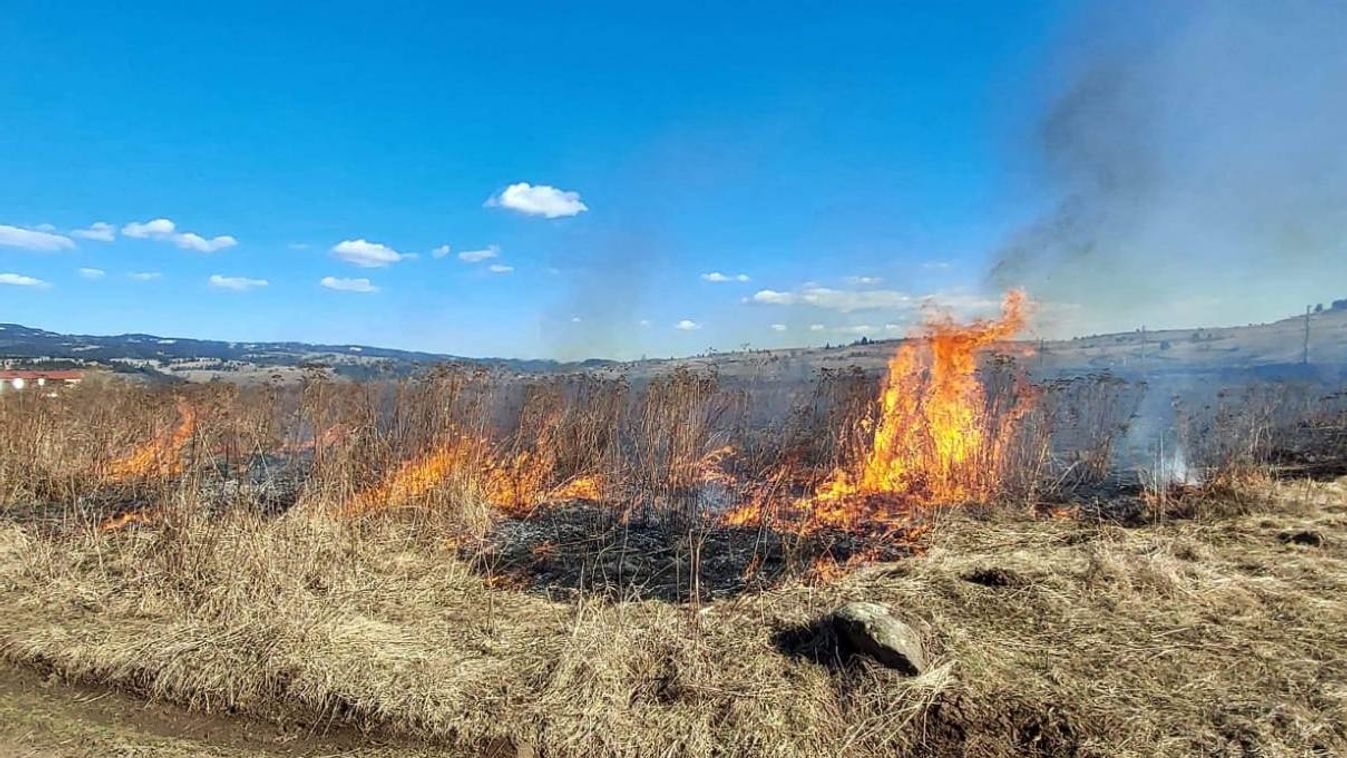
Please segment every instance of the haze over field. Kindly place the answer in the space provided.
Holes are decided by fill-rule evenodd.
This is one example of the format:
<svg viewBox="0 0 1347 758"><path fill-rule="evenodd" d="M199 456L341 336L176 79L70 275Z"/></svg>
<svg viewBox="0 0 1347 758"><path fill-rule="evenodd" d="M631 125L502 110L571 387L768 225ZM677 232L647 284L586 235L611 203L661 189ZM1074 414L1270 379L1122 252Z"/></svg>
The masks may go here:
<svg viewBox="0 0 1347 758"><path fill-rule="evenodd" d="M17 3L0 29L0 172L0 320L71 333L147 333L230 340L369 344L458 355L573 359L687 355L714 348L803 346L902 335L934 304L963 315L991 313L1005 288L1022 285L1039 304L1029 329L1039 336L1268 321L1335 297L1347 271L1347 159L1338 145L1347 57L1338 41L1346 12L1338 3L1203 2L954 4L900 14L865 5L795 9L743 3L721 14L608 7L471 10L386 8L339 2L320 14L270 3L161 5L133 18L112 7L88 7L72 25L63 4Z"/></svg>

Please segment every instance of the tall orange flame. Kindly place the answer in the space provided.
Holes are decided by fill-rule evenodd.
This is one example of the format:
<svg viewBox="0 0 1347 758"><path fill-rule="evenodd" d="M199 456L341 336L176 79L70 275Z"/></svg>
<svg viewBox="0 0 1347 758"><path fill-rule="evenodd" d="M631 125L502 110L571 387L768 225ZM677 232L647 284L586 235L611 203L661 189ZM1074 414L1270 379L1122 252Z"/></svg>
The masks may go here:
<svg viewBox="0 0 1347 758"><path fill-rule="evenodd" d="M864 422L869 432L866 448L854 468L836 470L811 496L795 501L789 509L804 517L803 529L824 525L841 528L910 525L910 509L915 506L963 501L993 495L999 485L1003 461L1020 420L1029 408L1032 397L1025 393L1009 411L994 413L987 408L987 394L977 374L979 356L996 343L1011 338L1025 326L1027 301L1023 292L1014 289L1004 296L1002 317L959 325L948 314L929 319L919 334L902 343L891 359L873 417ZM727 526L745 526L761 523L771 505L771 497L757 496L721 518Z"/></svg>
<svg viewBox="0 0 1347 758"><path fill-rule="evenodd" d="M976 374L979 355L992 344L1009 339L1024 328L1026 298L1022 291L1012 290L1004 297L1002 318L960 325L946 314L926 323L923 336L903 343L889 362L869 451L858 476L839 471L818 493L821 499L835 499L854 494L892 493L911 496L924 501L953 501L985 495L998 466L1006 432L987 411L985 391Z"/></svg>
<svg viewBox="0 0 1347 758"><path fill-rule="evenodd" d="M107 470L108 476L116 481L177 476L185 468L181 453L191 440L196 428L196 417L194 408L180 397L176 405L180 420L172 431L143 444L127 456L112 462Z"/></svg>

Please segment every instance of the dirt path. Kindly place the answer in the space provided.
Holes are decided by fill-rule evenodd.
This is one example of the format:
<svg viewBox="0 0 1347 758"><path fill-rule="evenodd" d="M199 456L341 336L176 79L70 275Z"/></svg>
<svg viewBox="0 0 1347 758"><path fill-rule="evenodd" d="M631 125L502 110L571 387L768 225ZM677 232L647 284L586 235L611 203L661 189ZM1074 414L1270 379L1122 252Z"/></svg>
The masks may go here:
<svg viewBox="0 0 1347 758"><path fill-rule="evenodd" d="M194 714L167 705L149 704L120 693L60 683L28 670L0 663L0 758L51 756L154 756L158 757L203 756L234 757L251 756L459 756L463 754L412 745L382 745L352 731L319 734L238 718L216 717Z"/></svg>

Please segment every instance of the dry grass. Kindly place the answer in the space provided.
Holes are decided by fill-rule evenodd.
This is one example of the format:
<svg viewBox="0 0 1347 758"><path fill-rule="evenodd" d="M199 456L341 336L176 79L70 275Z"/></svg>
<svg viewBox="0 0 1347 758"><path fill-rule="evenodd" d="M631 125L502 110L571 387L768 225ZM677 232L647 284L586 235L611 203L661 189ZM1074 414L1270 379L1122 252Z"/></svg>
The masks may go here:
<svg viewBox="0 0 1347 758"><path fill-rule="evenodd" d="M493 589L417 524L385 518L355 526L297 512L269 521L241 515L207 521L186 508L155 529L51 538L12 522L0 529L0 651L12 661L48 668L74 679L107 683L198 709L321 723L342 722L476 748L493 739L519 739L552 755L1042 755L1341 754L1347 743L1347 486L1283 486L1268 494L1261 514L1208 522L1176 522L1131 530L1060 520L947 520L926 556L865 569L821 588L798 584L689 610L686 606L655 602L561 604L506 589ZM861 598L889 603L925 634L936 664L926 675L910 680L863 662L823 663L782 643L844 600ZM1299 545L1299 533L1318 534L1319 546Z"/></svg>
<svg viewBox="0 0 1347 758"><path fill-rule="evenodd" d="M998 508L941 513L921 557L867 567L826 583L804 574L766 590L704 604L699 549L714 524L699 488L771 482L787 493L807 490L854 457L876 384L858 372L836 372L805 386L749 386L682 371L639 384L588 377L509 379L472 369L445 369L412 382L354 384L313 381L297 388L189 387L172 392L88 384L57 398L11 393L0 405L0 654L15 662L215 713L239 713L291 723L350 725L471 750L513 739L552 756L1059 755L1334 754L1347 745L1347 485L1276 485L1267 478L1286 405L1220 405L1209 426L1188 422L1209 486L1158 501L1153 522L1135 529L1029 516L1043 492L1101 479L1134 404L1115 383L1094 380L1051 388L1021 429ZM474 471L524 460L543 490L584 475L599 478L614 521L644 519L677 536L681 603L580 595L566 604L509 588L463 548L501 517L502 506L486 503ZM909 679L861 660L845 659L813 626L840 603L855 599L887 602L924 634L935 663L925 675ZM416 501L351 519L344 507L403 465L462 437L485 440L465 465ZM176 436L179 398L195 409L195 424L174 475L124 479L109 475L136 446ZM106 533L96 528L113 510L154 513L151 523ZM1055 458L1053 439L1078 439L1077 457ZM991 404L1018 385L1008 378L988 384ZM1343 416L1320 416L1311 428L1341 431ZM294 488L277 501L277 481Z"/></svg>

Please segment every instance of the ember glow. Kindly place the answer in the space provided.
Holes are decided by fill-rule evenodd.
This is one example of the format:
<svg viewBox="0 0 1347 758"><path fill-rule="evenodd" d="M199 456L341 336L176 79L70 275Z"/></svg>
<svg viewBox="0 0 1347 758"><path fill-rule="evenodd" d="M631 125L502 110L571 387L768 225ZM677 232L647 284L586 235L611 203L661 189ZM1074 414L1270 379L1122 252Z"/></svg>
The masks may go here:
<svg viewBox="0 0 1347 758"><path fill-rule="evenodd" d="M149 512L136 510L138 511L128 511L108 519L99 524L98 531L106 533L119 531L136 524L154 524L158 518Z"/></svg>

